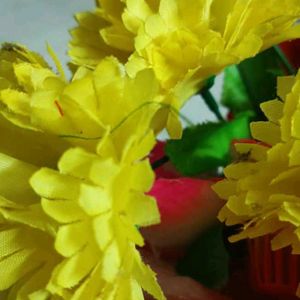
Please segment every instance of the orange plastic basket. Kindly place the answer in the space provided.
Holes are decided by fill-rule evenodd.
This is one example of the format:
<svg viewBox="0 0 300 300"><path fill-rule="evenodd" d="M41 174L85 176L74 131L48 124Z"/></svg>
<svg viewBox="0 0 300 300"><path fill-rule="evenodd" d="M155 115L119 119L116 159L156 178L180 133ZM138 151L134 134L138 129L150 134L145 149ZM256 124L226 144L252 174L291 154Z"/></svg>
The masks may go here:
<svg viewBox="0 0 300 300"><path fill-rule="evenodd" d="M272 251L270 246L271 236L265 236L258 238L249 241L250 255L250 265L251 279L253 287L257 292L268 295L275 295L281 297L275 299L294 300L298 299L295 295L298 284L300 281L300 255L292 255L289 247L276 251Z"/></svg>

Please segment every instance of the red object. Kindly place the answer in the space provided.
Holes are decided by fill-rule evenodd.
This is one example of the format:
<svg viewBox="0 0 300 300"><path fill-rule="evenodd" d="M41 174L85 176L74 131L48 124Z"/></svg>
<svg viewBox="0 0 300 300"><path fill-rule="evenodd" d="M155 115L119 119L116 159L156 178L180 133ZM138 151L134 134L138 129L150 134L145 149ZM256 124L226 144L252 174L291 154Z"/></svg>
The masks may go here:
<svg viewBox="0 0 300 300"><path fill-rule="evenodd" d="M153 246L160 248L183 246L189 242L203 230L215 222L218 212L224 203L215 193L211 187L215 180L207 180L192 178L187 178L183 177L175 179L168 179L160 178L156 180L152 189L149 194L153 196L157 199L158 206L161 216L161 223L150 227L143 228L142 232L148 242Z"/></svg>
<svg viewBox="0 0 300 300"><path fill-rule="evenodd" d="M182 177L176 170L170 161L155 169L156 176L156 180L149 194L156 198L161 217L161 223L153 226L141 229L147 243L154 250L165 250L159 254L168 253L168 256L177 258L181 256L185 246L196 236L215 221L219 210L224 203L211 189L211 185L216 182L219 178L213 178L209 180L194 178ZM155 147L149 156L151 165L165 157L165 142L158 141Z"/></svg>
<svg viewBox="0 0 300 300"><path fill-rule="evenodd" d="M227 114L227 120L230 121L234 120L234 116L233 112L229 111Z"/></svg>
<svg viewBox="0 0 300 300"><path fill-rule="evenodd" d="M233 139L232 142L233 145L241 143L241 144L245 143L243 144L258 144L258 142L256 140L252 139Z"/></svg>
<svg viewBox="0 0 300 300"><path fill-rule="evenodd" d="M280 47L284 53L287 57L294 67L298 69L300 66L300 39L296 39L296 40L285 42L281 44L280 43Z"/></svg>
<svg viewBox="0 0 300 300"><path fill-rule="evenodd" d="M237 144L255 144L263 146L270 148L271 146L263 142L252 139L233 139L231 143L232 145L233 146Z"/></svg>
<svg viewBox="0 0 300 300"><path fill-rule="evenodd" d="M54 103L61 117L65 116L64 115L64 112L62 108L57 100L55 100Z"/></svg>
<svg viewBox="0 0 300 300"><path fill-rule="evenodd" d="M268 295L276 295L276 299L289 300L294 300L299 299L295 295L300 279L300 255L292 255L290 247L288 247L275 251L271 251L271 237L269 235L258 238L249 241L250 257L250 269L251 279L253 287L257 292Z"/></svg>

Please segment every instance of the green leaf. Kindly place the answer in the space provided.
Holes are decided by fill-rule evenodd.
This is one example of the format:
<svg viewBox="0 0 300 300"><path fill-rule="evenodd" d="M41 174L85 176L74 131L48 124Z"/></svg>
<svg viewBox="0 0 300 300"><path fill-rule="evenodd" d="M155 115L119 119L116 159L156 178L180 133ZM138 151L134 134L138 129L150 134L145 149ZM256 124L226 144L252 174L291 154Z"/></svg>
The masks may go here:
<svg viewBox="0 0 300 300"><path fill-rule="evenodd" d="M248 138L250 134L249 129L249 114L239 116L237 116L233 121L229 122L212 123L202 124L184 129L182 140L172 140L168 141L165 150L170 159L180 173L187 176L191 176L214 170L218 167L227 165L230 160L230 144L233 139Z"/></svg>
<svg viewBox="0 0 300 300"><path fill-rule="evenodd" d="M238 69L236 65L230 66L225 69L224 74L224 81L222 94L221 103L228 108L231 112L235 113L243 111L252 109L252 105L251 103L249 94L247 92L246 87L241 77Z"/></svg>
<svg viewBox="0 0 300 300"><path fill-rule="evenodd" d="M185 255L179 262L177 266L177 271L182 275L191 277L209 288L219 288L225 285L228 279L229 271L229 256L225 247L222 227L222 224L218 223L205 232L190 246Z"/></svg>
<svg viewBox="0 0 300 300"><path fill-rule="evenodd" d="M259 107L260 103L269 100L276 98L277 88L277 76L284 75L281 61L277 53L274 48L270 48L254 57L255 58L250 58L244 61L237 66L244 84L247 92L254 108L260 117L264 117Z"/></svg>

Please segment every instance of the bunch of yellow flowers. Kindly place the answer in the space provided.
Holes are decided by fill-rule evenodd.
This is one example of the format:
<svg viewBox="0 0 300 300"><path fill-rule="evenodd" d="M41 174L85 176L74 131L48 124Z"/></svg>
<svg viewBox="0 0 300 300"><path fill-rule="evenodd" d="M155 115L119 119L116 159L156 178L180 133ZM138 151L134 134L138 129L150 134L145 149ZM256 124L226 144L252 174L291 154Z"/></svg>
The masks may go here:
<svg viewBox="0 0 300 300"><path fill-rule="evenodd" d="M260 106L269 120L264 122L255 122L251 124L252 137L258 141L254 143L244 143L236 144L236 150L241 157L247 156L246 160L236 162L228 166L224 171L226 179L218 183L214 187L215 191L227 202L220 212L219 218L228 225L243 224L241 232L231 237L232 242L247 238L254 238L269 234L272 236L271 246L274 251L291 245L293 254L300 254L300 191L299 187L300 161L299 157L300 149L300 125L299 121L300 101L300 71L297 76L283 77L278 78L278 99L265 102ZM300 286L297 293L300 297Z"/></svg>
<svg viewBox="0 0 300 300"><path fill-rule="evenodd" d="M178 120L178 111L185 101L200 88L208 77L219 72L227 65L239 62L281 41L300 36L300 26L293 24L300 16L300 0L267 0L263 3L256 0L232 0L228 1L210 0L177 1L173 0L99 0L97 8L94 12L81 13L77 15L79 26L73 30L70 51L74 72L72 79L68 81L59 62L50 47L49 51L57 67L57 73L52 70L41 56L19 45L4 44L0 52L0 183L0 283L1 299L32 300L94 299L111 300L133 300L144 299L143 290L160 300L165 298L150 267L144 264L136 247L145 245L138 228L160 222L160 218L155 199L147 195L153 183L154 175L147 156L155 144L155 135L166 126L173 137L180 137L181 126ZM279 112L272 110L272 118Z"/></svg>
<svg viewBox="0 0 300 300"><path fill-rule="evenodd" d="M2 56L12 58L1 61L9 66L2 79L14 78L0 92L2 106L1 129L16 138L22 139L22 147L8 136L1 143L1 262L0 260L2 280L0 290L8 290L7 299L50 299L98 299L125 299L143 299L142 288L160 299L165 299L155 279L155 274L143 263L135 245L143 246L144 242L138 228L159 222L159 213L154 199L144 194L151 188L154 178L153 172L146 157L156 142L150 122L157 106L147 107L146 103L154 104L158 85L151 70L142 71L133 79L128 78L119 62L114 58L108 58L102 61L93 72L82 67L75 73L72 82L68 83L42 64L34 60L37 55L20 46L2 47ZM148 82L148 89L143 88L142 81ZM115 106L121 110L112 110Z"/></svg>
<svg viewBox="0 0 300 300"><path fill-rule="evenodd" d="M209 77L222 71L226 66L238 63L247 58L252 57L261 51L285 40L299 36L299 25L294 25L300 14L299 0L290 1L268 0L263 2L258 0L232 0L228 1L216 0L129 0L119 1L96 0L98 4L95 12L84 12L76 15L79 26L71 31L72 37L69 47L69 54L74 64L95 67L105 56L113 54L123 62L129 75L134 76L140 70L146 68L152 68L162 88L161 92L165 97L164 102L179 110L185 102L201 88ZM166 116L162 114L161 118L167 118L167 127L172 137L180 137L180 128L174 126L174 116Z"/></svg>

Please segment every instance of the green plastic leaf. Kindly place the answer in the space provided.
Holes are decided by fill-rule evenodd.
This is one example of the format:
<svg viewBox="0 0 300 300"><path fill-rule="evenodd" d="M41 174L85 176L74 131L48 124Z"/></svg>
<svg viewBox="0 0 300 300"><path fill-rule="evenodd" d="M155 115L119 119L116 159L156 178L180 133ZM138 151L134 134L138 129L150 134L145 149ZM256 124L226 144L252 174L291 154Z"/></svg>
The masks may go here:
<svg viewBox="0 0 300 300"><path fill-rule="evenodd" d="M222 224L218 223L205 232L190 246L185 255L179 262L177 266L177 271L182 275L191 277L209 288L220 288L226 284L229 274L229 255L225 247L223 233L223 228Z"/></svg>
<svg viewBox="0 0 300 300"><path fill-rule="evenodd" d="M251 100L253 106L259 116L264 117L259 107L260 103L269 100L276 98L277 76L284 75L283 70L282 63L275 49L271 48L253 57L255 58L250 58L244 61L237 66L244 84L246 88L247 93Z"/></svg>
<svg viewBox="0 0 300 300"><path fill-rule="evenodd" d="M184 129L182 140L172 140L168 141L165 150L170 159L180 173L187 176L191 176L214 170L218 167L227 165L230 161L230 144L233 139L246 138L250 137L249 126L249 114L238 116L232 121L228 122L212 123L202 124Z"/></svg>
<svg viewBox="0 0 300 300"><path fill-rule="evenodd" d="M247 92L246 87L242 79L239 71L236 65L234 65L226 68L224 72L224 81L222 94L221 103L228 108L231 112L235 113L244 111L252 109L252 105L251 103L249 94Z"/></svg>

